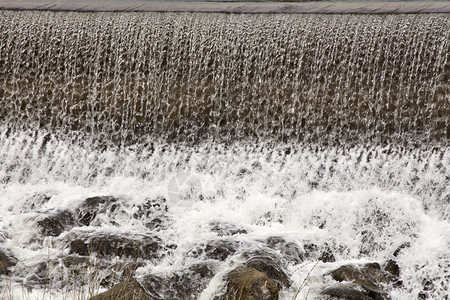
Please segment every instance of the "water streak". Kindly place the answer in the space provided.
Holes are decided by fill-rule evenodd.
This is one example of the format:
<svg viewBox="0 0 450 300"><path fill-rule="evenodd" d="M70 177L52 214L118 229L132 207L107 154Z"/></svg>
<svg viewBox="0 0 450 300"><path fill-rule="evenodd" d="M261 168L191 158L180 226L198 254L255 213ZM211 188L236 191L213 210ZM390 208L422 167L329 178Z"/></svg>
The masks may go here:
<svg viewBox="0 0 450 300"><path fill-rule="evenodd" d="M253 15L196 14L15 12L2 11L2 50L0 56L0 96L4 101L0 112L2 122L14 128L39 128L60 134L81 132L83 139L93 135L96 139L115 144L132 144L152 137L168 141L195 142L209 138L225 141L247 138L258 140L294 140L325 145L385 144L390 143L414 147L422 145L446 145L450 137L449 70L449 15L330 16L324 15Z"/></svg>

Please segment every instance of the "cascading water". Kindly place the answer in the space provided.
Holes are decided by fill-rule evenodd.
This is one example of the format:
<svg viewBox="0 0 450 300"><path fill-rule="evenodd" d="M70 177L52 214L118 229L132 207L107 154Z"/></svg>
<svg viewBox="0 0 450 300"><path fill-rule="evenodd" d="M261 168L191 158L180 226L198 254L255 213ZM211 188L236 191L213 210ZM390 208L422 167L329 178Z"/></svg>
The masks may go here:
<svg viewBox="0 0 450 300"><path fill-rule="evenodd" d="M94 283L100 292L121 280L119 269L133 265L134 277L154 299L213 299L225 293L228 272L261 256L274 259L279 276L274 279L282 286L279 299L312 299L333 282L328 273L342 265L394 261L399 269L399 281L383 287L393 299L448 299L450 274L450 79L450 19L448 14L389 15L257 15L177 13L101 13L0 11L0 263L10 262L0 272L1 298L21 299L30 296L76 298Z"/></svg>

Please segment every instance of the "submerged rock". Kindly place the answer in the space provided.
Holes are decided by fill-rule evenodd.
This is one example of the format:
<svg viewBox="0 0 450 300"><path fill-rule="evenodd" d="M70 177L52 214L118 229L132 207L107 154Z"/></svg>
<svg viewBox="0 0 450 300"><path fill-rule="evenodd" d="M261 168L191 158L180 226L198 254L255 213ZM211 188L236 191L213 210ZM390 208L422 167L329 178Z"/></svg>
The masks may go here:
<svg viewBox="0 0 450 300"><path fill-rule="evenodd" d="M66 268L70 268L74 267L77 268L80 266L87 266L89 263L89 258L84 256L73 255L69 255L62 258L62 263Z"/></svg>
<svg viewBox="0 0 450 300"><path fill-rule="evenodd" d="M280 287L280 286L287 287L291 286L291 282L287 274L283 270L280 265L277 264L274 260L269 257L252 257L245 265L246 267L250 267L255 269L263 273Z"/></svg>
<svg viewBox="0 0 450 300"><path fill-rule="evenodd" d="M149 236L138 239L133 239L124 237L109 235L105 235L101 236L90 237L87 242L80 239L77 239L71 242L70 247L70 253L75 253L82 256L88 255L91 253L95 253L100 257L113 257L117 256L122 257L127 257L135 259L152 259L157 258L161 242L158 238Z"/></svg>
<svg viewBox="0 0 450 300"><path fill-rule="evenodd" d="M111 299L118 300L153 300L146 292L138 282L132 277L128 277L107 291L89 299L92 300L113 300Z"/></svg>
<svg viewBox="0 0 450 300"><path fill-rule="evenodd" d="M0 275L4 274L5 275L9 275L10 273L10 268L16 265L17 263L17 259L11 254L5 250L0 249Z"/></svg>
<svg viewBox="0 0 450 300"><path fill-rule="evenodd" d="M251 267L239 267L231 272L228 277L228 286L225 299L232 300L274 300L278 299L279 287L267 277L267 275Z"/></svg>
<svg viewBox="0 0 450 300"><path fill-rule="evenodd" d="M206 287L210 280L214 275L213 266L208 263L198 263L172 274L167 277L163 277L151 274L144 277L143 286L150 296L151 296L155 299L173 300L184 299L190 299L195 300Z"/></svg>
<svg viewBox="0 0 450 300"><path fill-rule="evenodd" d="M60 211L52 215L44 217L43 219L36 221L41 231L44 236L59 236L62 232L66 231L75 226L75 222L72 214L69 211L65 210L64 211Z"/></svg>
<svg viewBox="0 0 450 300"><path fill-rule="evenodd" d="M391 259L389 259L386 263L384 267L384 270L388 272L393 276L396 278L398 278L400 275L400 269L396 261Z"/></svg>
<svg viewBox="0 0 450 300"><path fill-rule="evenodd" d="M275 251L283 260L297 264L302 262L304 259L304 254L299 246L295 243L287 240L281 237L276 236L268 237L265 242L268 248Z"/></svg>
<svg viewBox="0 0 450 300"><path fill-rule="evenodd" d="M210 259L222 261L226 260L230 255L234 255L240 247L240 243L236 241L230 240L215 240L205 243L201 243L195 246L188 254L188 256L203 259Z"/></svg>
<svg viewBox="0 0 450 300"><path fill-rule="evenodd" d="M328 274L331 275L334 280L341 282L350 282L361 288L369 299L375 299L379 300L388 299L388 293L383 289L382 284L394 284L398 279L391 274L381 269L381 266L377 263L368 263L360 266L350 265L344 265ZM350 286L345 286L346 291L352 289ZM346 299L354 299L352 298L343 298Z"/></svg>
<svg viewBox="0 0 450 300"><path fill-rule="evenodd" d="M89 254L89 250L88 246L85 242L80 239L76 239L76 240L71 241L70 246L70 253L75 253L82 256L88 256Z"/></svg>
<svg viewBox="0 0 450 300"><path fill-rule="evenodd" d="M356 286L353 286L344 284L340 284L325 289L322 293L322 297L315 299L318 300L355 300L372 300L375 299L370 297L363 292L358 290Z"/></svg>
<svg viewBox="0 0 450 300"><path fill-rule="evenodd" d="M76 213L77 220L80 225L89 226L93 221L99 213L104 213L107 211L114 212L117 208L116 201L117 203L118 199L112 196L97 196L88 198L77 208Z"/></svg>
<svg viewBox="0 0 450 300"><path fill-rule="evenodd" d="M50 195L40 193L36 193L36 194L26 200L21 209L24 212L26 212L40 208L40 207L46 203L51 199Z"/></svg>
<svg viewBox="0 0 450 300"><path fill-rule="evenodd" d="M329 262L333 262L337 261L329 245L325 244L320 247L315 244L311 243L307 243L303 245L305 252L305 257L311 260L318 260L324 262L324 263Z"/></svg>
<svg viewBox="0 0 450 300"><path fill-rule="evenodd" d="M228 223L220 222L215 222L210 224L211 226L211 231L215 232L219 237L227 236L231 236L239 234L246 234L248 233L246 229L238 227L238 226Z"/></svg>

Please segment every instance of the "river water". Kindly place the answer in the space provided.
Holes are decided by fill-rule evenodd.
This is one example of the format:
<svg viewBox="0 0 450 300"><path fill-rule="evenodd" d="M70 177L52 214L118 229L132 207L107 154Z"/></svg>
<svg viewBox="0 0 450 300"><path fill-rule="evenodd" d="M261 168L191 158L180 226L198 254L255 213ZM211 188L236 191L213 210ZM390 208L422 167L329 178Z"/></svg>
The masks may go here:
<svg viewBox="0 0 450 300"><path fill-rule="evenodd" d="M73 272L77 268L63 259L70 254L70 242L75 239L88 240L100 236L117 236L142 241L152 236L160 245L157 257L136 259L140 264L134 276L144 287L149 274L169 281L198 263L208 262L212 275L196 290L182 296L188 299L212 299L226 289L225 274L246 261L246 254L258 249L283 257L290 246L300 250L306 257L284 261L282 267L292 284L282 290L280 299L303 299L317 296L331 279L324 274L344 264L397 260L402 285L388 290L394 299L447 299L450 272L450 124L449 75L450 19L448 14L384 15L257 15L235 14L0 11L0 247L18 261L1 283L2 297L16 299L32 297L63 299L79 297L80 285L93 286L89 271ZM88 225L62 223L60 232L45 232L41 221L62 212L76 213L88 197L112 196L117 205L99 212ZM101 292L110 284L111 264L91 253L90 267L95 269ZM209 257L193 250L226 241L232 248L225 258ZM335 259L326 262L307 257L307 244L332 253ZM151 291L166 299L180 299L162 287ZM115 264L130 262L130 257L120 256L108 259ZM284 241L279 246L264 242L274 238Z"/></svg>

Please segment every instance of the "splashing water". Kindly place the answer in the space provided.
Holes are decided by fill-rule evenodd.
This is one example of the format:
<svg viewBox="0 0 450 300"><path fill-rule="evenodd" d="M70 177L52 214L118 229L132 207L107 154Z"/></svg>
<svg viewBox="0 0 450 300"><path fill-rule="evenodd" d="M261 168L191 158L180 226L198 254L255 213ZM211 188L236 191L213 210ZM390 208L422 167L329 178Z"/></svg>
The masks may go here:
<svg viewBox="0 0 450 300"><path fill-rule="evenodd" d="M90 283L75 266L72 241L92 241L106 236L148 245L139 256L136 277L148 291L166 299L177 299L176 286L155 288L151 280L180 278L181 283L194 266L206 262L212 274L198 289L192 288L186 299L212 299L226 288L225 275L257 251L280 255L292 286L282 290L282 299L292 299L317 258L307 258L307 245L330 251L336 261L318 262L296 299L317 296L330 279L323 275L342 264L375 261L382 263L395 256L402 284L389 291L393 299L446 299L450 277L450 135L449 62L450 20L447 14L413 15L251 15L176 13L92 13L0 11L0 249L10 252L18 261L0 284L3 298L25 287L41 295L50 283L56 298L65 296L76 279L81 285ZM110 263L91 255L103 288L115 281L110 278L116 265L129 263L136 250L122 248ZM83 208L87 199L98 199L98 212ZM286 254L291 244L305 257L294 258ZM50 230L45 225L60 215L65 218ZM211 245L219 249L226 242L227 253L208 252ZM272 245L273 237L287 242ZM91 198L106 195L112 198Z"/></svg>

